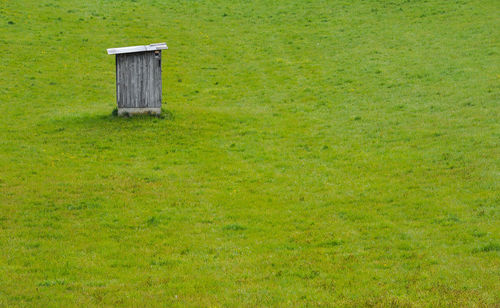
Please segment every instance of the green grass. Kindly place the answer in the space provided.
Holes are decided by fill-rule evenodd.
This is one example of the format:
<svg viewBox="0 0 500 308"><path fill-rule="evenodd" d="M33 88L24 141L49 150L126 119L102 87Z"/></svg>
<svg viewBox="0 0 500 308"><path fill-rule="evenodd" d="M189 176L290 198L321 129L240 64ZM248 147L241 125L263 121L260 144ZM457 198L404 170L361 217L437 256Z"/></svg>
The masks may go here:
<svg viewBox="0 0 500 308"><path fill-rule="evenodd" d="M368 306L500 306L500 55L500 3L494 0L424 1L149 1L1 0L0 13L0 306ZM106 48L165 41L171 49L163 53L163 99L168 116L120 118L110 115L115 106L114 57L106 55Z"/></svg>

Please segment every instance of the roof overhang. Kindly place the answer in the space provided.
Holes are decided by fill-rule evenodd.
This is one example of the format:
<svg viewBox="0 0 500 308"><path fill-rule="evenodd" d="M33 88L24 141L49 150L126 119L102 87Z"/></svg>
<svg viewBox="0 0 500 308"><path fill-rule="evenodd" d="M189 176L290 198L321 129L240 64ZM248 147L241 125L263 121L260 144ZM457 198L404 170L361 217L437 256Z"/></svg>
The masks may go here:
<svg viewBox="0 0 500 308"><path fill-rule="evenodd" d="M139 52L152 51L159 50L168 49L168 46L164 43L154 43L156 44L145 45L135 46L112 48L107 49L107 53L111 55L112 54L117 54L132 53Z"/></svg>

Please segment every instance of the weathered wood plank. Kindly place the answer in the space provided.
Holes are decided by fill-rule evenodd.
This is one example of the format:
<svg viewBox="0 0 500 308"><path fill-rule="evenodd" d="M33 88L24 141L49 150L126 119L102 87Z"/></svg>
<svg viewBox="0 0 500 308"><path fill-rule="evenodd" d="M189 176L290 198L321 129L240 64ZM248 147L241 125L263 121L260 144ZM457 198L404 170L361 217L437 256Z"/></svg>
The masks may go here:
<svg viewBox="0 0 500 308"><path fill-rule="evenodd" d="M149 108L161 108L161 97L162 93L161 89L162 85L161 80L161 51L149 51L143 52L120 54L116 54L116 72L117 100L118 108L136 108L140 109Z"/></svg>

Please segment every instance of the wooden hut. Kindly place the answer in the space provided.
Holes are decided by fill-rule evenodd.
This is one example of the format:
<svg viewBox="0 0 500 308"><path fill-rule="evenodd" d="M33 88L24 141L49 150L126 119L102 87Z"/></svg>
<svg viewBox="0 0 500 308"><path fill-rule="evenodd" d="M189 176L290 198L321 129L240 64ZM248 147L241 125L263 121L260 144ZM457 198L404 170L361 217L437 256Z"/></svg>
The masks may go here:
<svg viewBox="0 0 500 308"><path fill-rule="evenodd" d="M107 53L116 55L116 91L118 110L118 115L131 114L129 115L145 113L156 114L161 114L162 93L161 62L161 50L168 49L166 43L160 43L147 45L113 48L107 49Z"/></svg>

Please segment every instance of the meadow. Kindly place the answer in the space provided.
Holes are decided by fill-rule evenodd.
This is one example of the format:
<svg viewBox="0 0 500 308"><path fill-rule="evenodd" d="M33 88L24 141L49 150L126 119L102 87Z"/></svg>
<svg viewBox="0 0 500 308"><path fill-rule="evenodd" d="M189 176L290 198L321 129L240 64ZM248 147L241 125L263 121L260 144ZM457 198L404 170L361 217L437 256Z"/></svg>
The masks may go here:
<svg viewBox="0 0 500 308"><path fill-rule="evenodd" d="M419 1L408 0L338 1L306 0L287 1L33 0L0 0L0 306L60 307L83 306L200 306L233 307L291 306L498 307L500 303L500 2L495 0ZM106 54L106 48L148 44L166 42L170 49L163 52L163 117L113 117L115 105L115 59Z"/></svg>

